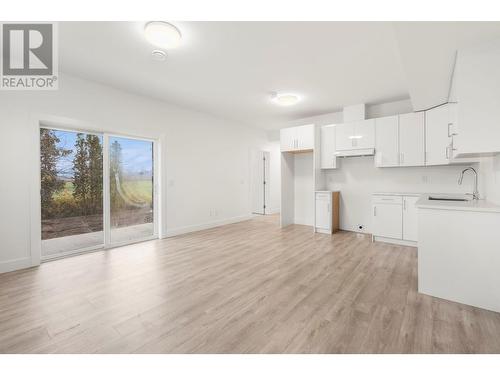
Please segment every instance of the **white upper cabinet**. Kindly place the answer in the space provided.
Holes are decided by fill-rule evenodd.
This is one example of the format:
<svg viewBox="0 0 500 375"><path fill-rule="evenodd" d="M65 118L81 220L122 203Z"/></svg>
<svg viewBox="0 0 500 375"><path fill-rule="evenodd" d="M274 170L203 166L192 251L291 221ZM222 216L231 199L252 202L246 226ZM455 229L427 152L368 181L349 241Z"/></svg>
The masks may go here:
<svg viewBox="0 0 500 375"><path fill-rule="evenodd" d="M500 152L500 112L499 108L500 98L500 44L497 39L487 43L477 43L458 51L455 75L458 106L458 134L454 139L454 146L457 150L455 154L459 157L466 157L496 154Z"/></svg>
<svg viewBox="0 0 500 375"><path fill-rule="evenodd" d="M290 152L299 151L310 150L314 149L314 125L304 125L302 126L280 129L280 148L282 152Z"/></svg>
<svg viewBox="0 0 500 375"><path fill-rule="evenodd" d="M300 126L296 127L297 133L297 148L300 150L310 150L314 149L314 125L302 125L304 126Z"/></svg>
<svg viewBox="0 0 500 375"><path fill-rule="evenodd" d="M347 150L351 150L353 147L352 137L354 136L354 125L351 123L347 124L338 124L336 127L336 139L335 137L336 145L336 150L338 151Z"/></svg>
<svg viewBox="0 0 500 375"><path fill-rule="evenodd" d="M321 169L332 169L336 168L336 154L335 143L336 127L337 126L333 125L322 126L321 131Z"/></svg>
<svg viewBox="0 0 500 375"><path fill-rule="evenodd" d="M376 149L375 158L375 165L378 167L390 167L399 166L399 115L386 117L375 119L375 135L376 133L375 144Z"/></svg>
<svg viewBox="0 0 500 375"><path fill-rule="evenodd" d="M359 121L354 123L354 133L355 149L365 149L374 148L375 140L375 120L372 119L368 120Z"/></svg>
<svg viewBox="0 0 500 375"><path fill-rule="evenodd" d="M340 124L336 126L336 150L339 151L358 150L367 149L373 149L375 141L375 120L364 120L345 124Z"/></svg>
<svg viewBox="0 0 500 375"><path fill-rule="evenodd" d="M426 165L444 165L450 163L452 156L452 139L454 128L454 113L456 109L456 104L447 104L432 109L425 112L426 116L425 123L426 155Z"/></svg>
<svg viewBox="0 0 500 375"><path fill-rule="evenodd" d="M425 138L424 140L425 129L424 125L425 121L425 117L423 112L417 112L413 113L403 114L399 116L399 137L400 159L400 166L421 166L425 165Z"/></svg>

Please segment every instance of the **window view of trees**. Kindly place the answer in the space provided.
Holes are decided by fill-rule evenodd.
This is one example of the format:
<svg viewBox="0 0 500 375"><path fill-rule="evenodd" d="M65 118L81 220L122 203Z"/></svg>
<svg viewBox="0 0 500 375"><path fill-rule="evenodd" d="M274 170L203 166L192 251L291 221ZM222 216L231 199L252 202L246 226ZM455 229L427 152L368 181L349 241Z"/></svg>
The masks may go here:
<svg viewBox="0 0 500 375"><path fill-rule="evenodd" d="M103 170L102 137L96 135L58 131L50 129L40 128L41 191L42 233L42 239L46 239L104 230L102 217L103 207L102 193Z"/></svg>

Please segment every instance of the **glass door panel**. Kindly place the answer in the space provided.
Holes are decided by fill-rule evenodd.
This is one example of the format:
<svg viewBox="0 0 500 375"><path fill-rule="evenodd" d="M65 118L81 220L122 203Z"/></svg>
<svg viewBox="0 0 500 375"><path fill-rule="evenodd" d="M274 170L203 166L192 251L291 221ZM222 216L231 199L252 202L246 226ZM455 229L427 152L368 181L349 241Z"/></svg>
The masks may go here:
<svg viewBox="0 0 500 375"><path fill-rule="evenodd" d="M103 221L103 136L81 132L65 131L46 128L40 128L40 166L41 188L41 222L42 255L45 259L65 254L103 246L104 242Z"/></svg>
<svg viewBox="0 0 500 375"><path fill-rule="evenodd" d="M110 242L115 244L148 238L154 236L154 179L153 142L149 141L119 137L109 137L109 176L110 198Z"/></svg>

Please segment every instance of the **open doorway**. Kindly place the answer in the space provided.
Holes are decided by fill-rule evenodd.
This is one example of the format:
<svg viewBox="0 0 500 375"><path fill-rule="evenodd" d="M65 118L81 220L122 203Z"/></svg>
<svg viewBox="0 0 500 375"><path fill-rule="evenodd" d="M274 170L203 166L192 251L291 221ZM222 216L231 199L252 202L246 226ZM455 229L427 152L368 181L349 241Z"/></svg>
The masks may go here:
<svg viewBox="0 0 500 375"><path fill-rule="evenodd" d="M156 204L154 165L155 144L153 140L147 140L97 133L40 127L41 237L42 261L59 257L158 237L155 216Z"/></svg>

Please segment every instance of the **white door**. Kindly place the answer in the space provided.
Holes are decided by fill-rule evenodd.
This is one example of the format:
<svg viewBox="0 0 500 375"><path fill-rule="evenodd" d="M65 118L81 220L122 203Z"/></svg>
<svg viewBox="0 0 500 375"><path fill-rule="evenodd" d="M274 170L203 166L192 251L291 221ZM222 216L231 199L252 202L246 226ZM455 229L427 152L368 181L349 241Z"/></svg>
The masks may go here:
<svg viewBox="0 0 500 375"><path fill-rule="evenodd" d="M399 204L388 204L378 203L373 205L373 226L372 235L396 239L402 239L402 206Z"/></svg>
<svg viewBox="0 0 500 375"><path fill-rule="evenodd" d="M417 219L417 209L415 205L419 197L403 197L403 240L416 241L418 240Z"/></svg>
<svg viewBox="0 0 500 375"><path fill-rule="evenodd" d="M374 148L375 140L375 120L372 119L360 121L355 123L354 127L355 133L355 149L361 149Z"/></svg>
<svg viewBox="0 0 500 375"><path fill-rule="evenodd" d="M399 116L388 116L390 117L377 118L376 120L375 163L376 167L393 167L399 165Z"/></svg>
<svg viewBox="0 0 500 375"><path fill-rule="evenodd" d="M313 149L314 147L314 125L305 125L297 127L296 126L297 149L302 150L306 150Z"/></svg>
<svg viewBox="0 0 500 375"><path fill-rule="evenodd" d="M335 129L336 135L335 137L336 141L336 151L347 150L352 150L354 146L353 147L354 125L355 124L349 123L347 124L340 124L336 125L336 131Z"/></svg>
<svg viewBox="0 0 500 375"><path fill-rule="evenodd" d="M443 105L432 109L425 112L425 129L426 151L426 165L445 165L450 163L451 151L450 147L451 141L452 124L451 120L450 107L447 105Z"/></svg>
<svg viewBox="0 0 500 375"><path fill-rule="evenodd" d="M332 169L336 168L335 142L335 125L330 125L321 127L321 169Z"/></svg>
<svg viewBox="0 0 500 375"><path fill-rule="evenodd" d="M269 154L270 153L258 150L252 151L251 160L251 185L252 207L252 213L259 214L266 214L266 200L269 196Z"/></svg>
<svg viewBox="0 0 500 375"><path fill-rule="evenodd" d="M316 228L328 230L330 229L331 221L331 194L325 193L316 193L315 213L316 217L315 224Z"/></svg>
<svg viewBox="0 0 500 375"><path fill-rule="evenodd" d="M280 148L282 152L287 151L291 151L295 149L296 147L296 128L292 127L294 128L285 128L280 130Z"/></svg>
<svg viewBox="0 0 500 375"><path fill-rule="evenodd" d="M425 132L424 121L424 112L417 112L400 115L399 118L399 135L400 157L400 166L423 166L425 163L425 141L424 136Z"/></svg>

